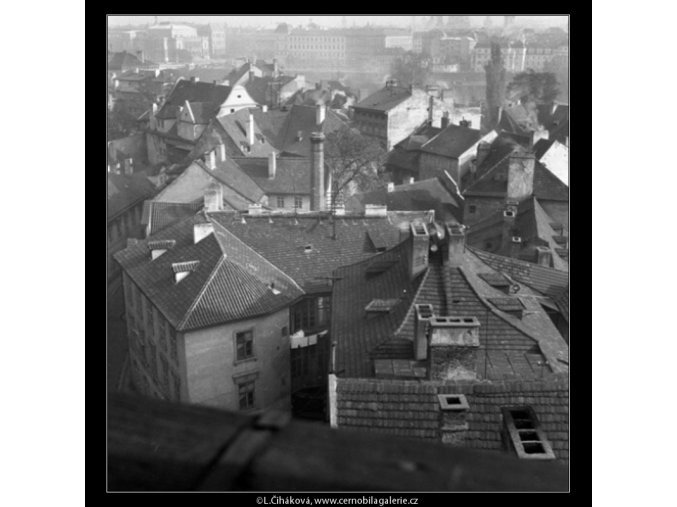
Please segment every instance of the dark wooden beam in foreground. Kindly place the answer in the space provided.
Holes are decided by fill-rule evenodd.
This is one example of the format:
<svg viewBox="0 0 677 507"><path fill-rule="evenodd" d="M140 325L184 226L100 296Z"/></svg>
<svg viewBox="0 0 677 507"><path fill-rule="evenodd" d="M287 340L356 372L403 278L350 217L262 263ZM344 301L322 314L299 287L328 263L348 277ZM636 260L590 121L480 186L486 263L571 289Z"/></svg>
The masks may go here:
<svg viewBox="0 0 677 507"><path fill-rule="evenodd" d="M127 395L110 394L108 411L108 491L464 491L568 491L568 467L556 462L524 461L506 454L450 447L430 442L404 439L376 433L331 429L324 425L291 420L284 413L270 412L259 415L246 415L192 405L183 405Z"/></svg>

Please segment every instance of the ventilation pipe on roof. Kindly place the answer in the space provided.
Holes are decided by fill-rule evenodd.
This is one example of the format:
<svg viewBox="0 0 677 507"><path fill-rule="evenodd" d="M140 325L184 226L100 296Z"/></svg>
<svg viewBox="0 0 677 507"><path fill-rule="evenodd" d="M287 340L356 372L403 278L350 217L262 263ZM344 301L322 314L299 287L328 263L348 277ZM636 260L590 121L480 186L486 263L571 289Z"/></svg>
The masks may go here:
<svg viewBox="0 0 677 507"><path fill-rule="evenodd" d="M269 154L268 163L268 178L271 179L271 180L275 178L276 174L276 154L277 153L273 152Z"/></svg>

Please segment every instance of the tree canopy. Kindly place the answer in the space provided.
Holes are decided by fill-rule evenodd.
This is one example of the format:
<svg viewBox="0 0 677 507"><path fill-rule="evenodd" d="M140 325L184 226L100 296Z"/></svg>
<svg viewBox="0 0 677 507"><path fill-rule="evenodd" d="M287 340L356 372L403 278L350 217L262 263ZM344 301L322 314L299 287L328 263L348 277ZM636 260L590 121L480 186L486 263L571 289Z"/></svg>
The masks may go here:
<svg viewBox="0 0 677 507"><path fill-rule="evenodd" d="M518 100L523 104L532 102L538 104L551 103L559 96L560 92L558 80L554 73L548 72L537 73L530 69L529 71L520 73L515 76L508 86L508 96L513 100Z"/></svg>
<svg viewBox="0 0 677 507"><path fill-rule="evenodd" d="M385 159L386 151L380 142L376 139L365 136L355 129L346 126L327 134L325 146L325 163L330 169L332 181L331 196L332 203L336 203L339 196L345 196L356 191L364 192L375 189L379 181L379 174Z"/></svg>
<svg viewBox="0 0 677 507"><path fill-rule="evenodd" d="M397 79L401 85L405 86L412 85L422 86L430 83L432 75L431 59L425 53L419 54L409 51L398 57L392 62L390 75L392 79Z"/></svg>

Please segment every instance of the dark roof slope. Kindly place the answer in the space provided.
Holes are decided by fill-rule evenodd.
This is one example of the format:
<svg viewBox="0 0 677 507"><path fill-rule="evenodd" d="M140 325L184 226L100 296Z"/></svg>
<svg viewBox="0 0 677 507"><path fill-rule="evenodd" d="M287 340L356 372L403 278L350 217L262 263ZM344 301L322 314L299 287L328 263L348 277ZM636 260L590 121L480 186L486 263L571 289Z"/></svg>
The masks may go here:
<svg viewBox="0 0 677 507"><path fill-rule="evenodd" d="M412 93L409 88L395 86L381 89L370 95L355 105L354 108L373 109L383 111L387 111L395 107L412 96Z"/></svg>
<svg viewBox="0 0 677 507"><path fill-rule="evenodd" d="M157 190L154 184L144 175L137 174L129 175L121 175L113 173L108 173L107 212L107 217L110 221L130 207L153 196Z"/></svg>
<svg viewBox="0 0 677 507"><path fill-rule="evenodd" d="M287 115L278 137L276 146L282 151L309 157L311 148L310 141L310 135L312 132L321 131L326 135L346 125L346 123L335 113L330 108L326 108L326 113L324 122L318 127L316 123L316 107L312 106L294 105ZM302 139L298 141L298 132L302 132Z"/></svg>
<svg viewBox="0 0 677 507"><path fill-rule="evenodd" d="M231 87L198 81L196 82L182 79L178 81L162 106L155 116L161 119L175 118L179 107L182 107L186 101L193 102L210 103L216 107L224 103L231 91Z"/></svg>
<svg viewBox="0 0 677 507"><path fill-rule="evenodd" d="M428 153L451 158L458 158L480 140L481 136L480 131L466 127L450 124L444 129L422 146L421 150Z"/></svg>
<svg viewBox="0 0 677 507"><path fill-rule="evenodd" d="M320 284L327 285L333 271L339 267L366 259L378 253L369 237L373 236L387 247L395 246L399 240L399 230L396 222L391 215L384 217L337 217L335 230L337 239L333 239L333 227L326 216L322 217L317 213L291 214L270 214L266 216L246 216L243 223L240 214L224 212L209 214L212 218L238 238L287 274L303 287ZM306 246L312 247L306 252ZM414 217L419 215L409 214Z"/></svg>
<svg viewBox="0 0 677 507"><path fill-rule="evenodd" d="M193 225L208 220L202 215L195 215L147 239L136 243L117 253L115 257L132 280L177 330L183 331L222 324L228 322L270 313L286 307L303 293L300 288L288 277L243 244L236 241L217 224L213 224L214 232L194 245L193 238ZM174 240L176 245L152 261L148 246L148 241ZM194 261L198 263L183 281L175 282L173 264ZM269 286L272 282L279 294L275 294Z"/></svg>
<svg viewBox="0 0 677 507"><path fill-rule="evenodd" d="M311 193L310 182L310 159L302 157L290 157L286 156L277 158L276 163L276 173L273 179L268 179L268 172L269 158L241 157L243 158L232 158L252 180L267 194L302 194L307 195Z"/></svg>

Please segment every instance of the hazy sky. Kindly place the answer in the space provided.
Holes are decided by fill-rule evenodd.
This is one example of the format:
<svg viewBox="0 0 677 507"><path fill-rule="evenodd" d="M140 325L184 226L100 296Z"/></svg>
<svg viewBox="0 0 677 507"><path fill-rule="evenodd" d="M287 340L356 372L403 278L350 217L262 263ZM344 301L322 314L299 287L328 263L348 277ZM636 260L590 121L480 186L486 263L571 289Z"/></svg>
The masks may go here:
<svg viewBox="0 0 677 507"><path fill-rule="evenodd" d="M341 26L344 15L332 16L307 14L309 15L279 16L270 16L266 15L254 16L158 16L158 21L188 21L198 23L221 24L226 23L230 26L252 26L257 25L268 28L274 27L281 22L286 22L292 25L305 25L311 20L321 26ZM410 26L412 16L345 16L347 26L360 26L369 23L373 25L379 25ZM517 16L516 23L536 27L565 26L568 20L567 16ZM143 25L154 22L154 16L108 16L110 26L129 25ZM482 26L486 17L484 14L480 16L471 16L471 25L476 26ZM494 26L500 26L503 21L502 16L491 16ZM423 16L416 16L419 28Z"/></svg>

